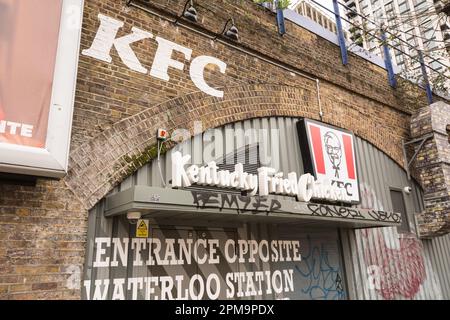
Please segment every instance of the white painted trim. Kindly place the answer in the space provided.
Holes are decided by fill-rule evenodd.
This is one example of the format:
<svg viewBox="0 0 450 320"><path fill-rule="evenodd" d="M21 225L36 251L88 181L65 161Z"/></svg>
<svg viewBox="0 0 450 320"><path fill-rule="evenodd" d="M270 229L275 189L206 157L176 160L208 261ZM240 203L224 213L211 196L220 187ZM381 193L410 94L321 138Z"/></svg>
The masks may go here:
<svg viewBox="0 0 450 320"><path fill-rule="evenodd" d="M5 172L53 177L63 177L67 171L75 93L82 21L84 0L63 0L60 28L53 83L48 123L47 135L45 148L30 147L4 143L0 143L0 171Z"/></svg>

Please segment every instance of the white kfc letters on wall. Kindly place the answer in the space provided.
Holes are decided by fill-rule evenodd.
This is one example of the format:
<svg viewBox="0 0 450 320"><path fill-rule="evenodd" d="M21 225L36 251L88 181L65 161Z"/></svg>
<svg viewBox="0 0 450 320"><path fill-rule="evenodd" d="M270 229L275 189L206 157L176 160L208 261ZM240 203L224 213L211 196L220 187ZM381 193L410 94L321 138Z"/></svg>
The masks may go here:
<svg viewBox="0 0 450 320"><path fill-rule="evenodd" d="M158 44L158 46L150 71L142 65L130 45L136 42L146 39L153 39L153 34L135 27L132 27L130 34L117 38L118 30L123 27L124 23L104 15L99 14L100 25L90 48L83 50L82 54L88 56L110 63L113 61L110 52L113 45L123 63L129 68L137 72L145 74L149 73L153 77L166 81L170 81L168 70L171 68L183 71L185 66L184 62L172 59L173 52L175 51L183 54L185 60L190 62L193 50L157 36L155 39ZM217 97L223 97L223 91L214 88L207 84L204 78L204 71L207 65L211 64L217 66L219 71L224 75L227 66L223 61L211 56L202 55L193 59L190 64L189 73L191 79L197 88L210 95Z"/></svg>

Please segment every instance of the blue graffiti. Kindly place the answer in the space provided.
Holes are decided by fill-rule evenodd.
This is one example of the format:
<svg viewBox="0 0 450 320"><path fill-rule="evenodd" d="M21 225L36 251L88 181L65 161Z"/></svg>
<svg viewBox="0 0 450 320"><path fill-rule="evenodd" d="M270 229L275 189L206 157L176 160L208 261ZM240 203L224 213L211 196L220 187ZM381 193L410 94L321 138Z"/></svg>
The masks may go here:
<svg viewBox="0 0 450 320"><path fill-rule="evenodd" d="M309 235L307 238L309 250L308 254L302 254L302 258L301 267L295 266L296 271L303 277L306 279L307 284L301 291L305 294L309 295L310 299L317 300L338 300L345 299L345 293L340 272L339 266L334 267L329 263L328 254L322 243L320 247L316 246L312 247Z"/></svg>

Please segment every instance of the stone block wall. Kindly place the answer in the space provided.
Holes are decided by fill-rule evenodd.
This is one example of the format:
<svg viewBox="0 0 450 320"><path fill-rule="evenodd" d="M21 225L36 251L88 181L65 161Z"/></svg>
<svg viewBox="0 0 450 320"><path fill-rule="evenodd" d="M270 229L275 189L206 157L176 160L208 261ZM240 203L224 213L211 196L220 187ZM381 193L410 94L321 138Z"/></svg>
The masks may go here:
<svg viewBox="0 0 450 320"><path fill-rule="evenodd" d="M419 232L422 237L430 237L442 235L450 232L450 149L448 125L450 124L450 105L443 102L438 102L420 109L412 116L411 123L411 134L412 138L419 138L432 135L424 144L418 154L414 165L424 191L425 211L418 215ZM419 142L415 147L418 148Z"/></svg>

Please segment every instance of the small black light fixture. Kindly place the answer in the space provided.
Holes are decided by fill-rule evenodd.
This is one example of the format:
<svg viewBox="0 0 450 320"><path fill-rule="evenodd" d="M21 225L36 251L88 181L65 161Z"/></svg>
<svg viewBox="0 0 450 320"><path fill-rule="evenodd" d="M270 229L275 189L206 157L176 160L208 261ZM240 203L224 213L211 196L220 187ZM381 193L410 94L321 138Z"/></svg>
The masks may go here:
<svg viewBox="0 0 450 320"><path fill-rule="evenodd" d="M231 18L229 19L228 19L221 34L227 36L227 37L236 41L240 40L239 39L238 30L236 26L235 25L234 20L235 19ZM229 23L229 22L231 22L231 26L227 31L227 27ZM218 35L214 38L214 40L217 39Z"/></svg>
<svg viewBox="0 0 450 320"><path fill-rule="evenodd" d="M179 16L175 21L175 23L177 23L179 19L183 16L187 19L193 22L197 22L198 20L197 11L194 6L193 1L194 0L187 0L187 1L185 4L182 15ZM187 6L189 4L190 2L190 5L188 9Z"/></svg>

